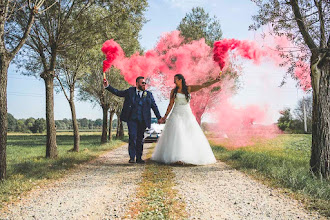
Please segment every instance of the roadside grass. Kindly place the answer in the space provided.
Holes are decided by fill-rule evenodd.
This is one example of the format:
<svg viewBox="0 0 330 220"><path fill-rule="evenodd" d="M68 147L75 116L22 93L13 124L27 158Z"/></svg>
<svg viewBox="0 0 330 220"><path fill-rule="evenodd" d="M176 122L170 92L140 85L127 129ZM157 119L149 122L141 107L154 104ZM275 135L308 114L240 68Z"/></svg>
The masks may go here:
<svg viewBox="0 0 330 220"><path fill-rule="evenodd" d="M142 174L142 180L139 185L137 197L138 197L138 201L131 206L130 213L130 218L133 219L147 220L152 219L184 219L187 217L187 213L185 211L185 204L181 201L177 199L177 191L173 189L175 185L174 181L175 175L171 166L156 163L148 160L143 173ZM147 153L147 158L150 158L152 153L153 148Z"/></svg>
<svg viewBox="0 0 330 220"><path fill-rule="evenodd" d="M309 171L309 163L312 139L311 135L286 134L270 140L259 140L253 145L236 149L233 148L229 149L225 148L222 144L211 141L213 151L217 158L227 163L235 168L240 169L273 186L282 188L292 195L296 198L301 200L306 204L307 208L317 210L325 216L330 217L330 181L319 179L312 175Z"/></svg>
<svg viewBox="0 0 330 220"><path fill-rule="evenodd" d="M0 183L0 209L4 204L5 202L14 201L19 198L21 194L30 190L34 187L42 184L51 179L57 179L61 177L70 169L82 163L86 162L95 158L101 154L124 144L124 140L115 139L107 144L100 145L100 135L85 134L81 134L80 148L80 152L68 152L73 146L73 138L72 133L68 135L65 134L57 135L58 158L54 159L45 159L46 146L46 135L9 134L7 142L7 179Z"/></svg>

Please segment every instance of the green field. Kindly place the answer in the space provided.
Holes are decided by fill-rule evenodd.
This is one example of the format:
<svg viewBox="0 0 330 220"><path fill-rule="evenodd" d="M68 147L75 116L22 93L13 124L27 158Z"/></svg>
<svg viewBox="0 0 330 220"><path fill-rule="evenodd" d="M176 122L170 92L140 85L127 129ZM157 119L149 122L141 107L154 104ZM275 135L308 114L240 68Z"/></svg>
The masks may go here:
<svg viewBox="0 0 330 220"><path fill-rule="evenodd" d="M100 145L101 132L81 132L80 153L68 152L73 146L73 139L72 132L62 132L57 135L57 142L59 154L58 159L45 159L45 151L46 135L33 135L14 133L8 135L7 148L7 162L8 166L7 173L7 178L4 182L0 183L0 207L5 201L14 200L23 192L30 190L36 185L43 184L49 179L55 179L64 175L68 169L72 168L81 163L91 160L104 152L122 145L127 140L114 140L109 143L104 145Z"/></svg>
<svg viewBox="0 0 330 220"><path fill-rule="evenodd" d="M281 135L276 138L269 140L258 141L253 145L236 149L225 149L221 143L211 142L212 148L217 158L225 162L238 169L240 169L273 186L280 187L295 197L304 201L308 208L315 209L326 216L330 216L330 182L325 180L321 180L313 176L309 171L309 163L311 148L312 135Z"/></svg>

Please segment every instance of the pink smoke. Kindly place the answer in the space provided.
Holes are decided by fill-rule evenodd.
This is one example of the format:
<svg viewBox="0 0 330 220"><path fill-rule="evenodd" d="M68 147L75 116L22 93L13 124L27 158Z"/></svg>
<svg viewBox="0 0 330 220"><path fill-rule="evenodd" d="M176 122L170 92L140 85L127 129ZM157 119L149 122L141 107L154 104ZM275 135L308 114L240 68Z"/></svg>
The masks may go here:
<svg viewBox="0 0 330 220"><path fill-rule="evenodd" d="M256 42L248 41L241 41L234 39L226 39L216 42L213 50L206 44L204 39L185 43L179 31L173 31L162 36L155 48L147 51L142 56L137 52L130 57L126 57L120 46L112 40L108 41L103 45L102 50L106 55L106 59L104 62L104 71L108 70L112 65L120 70L126 81L132 85L134 85L137 76L145 76L149 81L149 85L156 88L161 91L164 97L168 98L170 90L174 87L173 79L175 74L180 73L184 75L188 85L200 84L217 77L220 69L224 69L225 77L220 83L196 93L192 94L191 108L199 122L202 116L206 112L210 113L214 119L213 130L218 137L227 136L233 146L245 146L251 143L252 137L269 138L275 137L279 132L276 126L260 126L267 117L267 109L256 105L247 106L243 108L238 108L232 105L229 101L234 94L230 87L232 83L226 71L229 69L231 56L239 56L246 59L252 60L255 64L259 64L264 60L268 59L277 64L281 61L278 52L265 48L261 48ZM297 78L307 75L304 72L297 72ZM221 90L214 90L215 88L221 86Z"/></svg>
<svg viewBox="0 0 330 220"><path fill-rule="evenodd" d="M219 99L221 100L221 103L208 111L208 113L214 116L215 122L210 129L213 134L212 139L219 143L223 144L227 147L233 148L246 146L251 145L255 142L256 139L268 139L276 137L281 132L276 125L263 125L267 120L269 116L268 114L267 107L256 104L243 107L237 107L233 105L230 101L232 95L229 87L232 82L228 82L228 84L224 86L223 91L220 95Z"/></svg>
<svg viewBox="0 0 330 220"><path fill-rule="evenodd" d="M238 40L234 39L224 39L214 43L214 50L213 48L214 55L214 59L219 65L221 69L223 69L228 61L228 54L229 50L236 50L237 55L239 55L244 58L252 60L257 64L261 63L260 62L260 58L267 55L266 52L260 49L255 42L243 41Z"/></svg>
<svg viewBox="0 0 330 220"><path fill-rule="evenodd" d="M310 72L310 68L308 64L300 60L296 62L296 67L294 71L295 77L300 80L299 81L300 87L305 91L311 89L311 81Z"/></svg>
<svg viewBox="0 0 330 220"><path fill-rule="evenodd" d="M214 55L214 59L219 65L222 70L228 62L229 58L229 52L231 51L235 56L239 56L246 59L251 60L257 65L261 62L262 59L266 60L267 59L273 62L274 64L279 65L286 62L285 58L280 56L281 52L278 48L294 48L294 46L285 36L270 38L268 35L267 42L267 46L263 48L259 46L256 42L246 40L242 41L234 39L225 39L215 42L213 50ZM296 67L294 71L295 76L298 80L301 87L305 91L311 89L311 83L310 72L308 64L300 60L296 62Z"/></svg>
<svg viewBox="0 0 330 220"><path fill-rule="evenodd" d="M111 40L107 40L103 45L102 47L102 51L106 56L106 60L103 61L103 72L106 72L111 66L113 62L116 58L120 58L124 57L124 53L122 49L118 43L116 43L112 38Z"/></svg>

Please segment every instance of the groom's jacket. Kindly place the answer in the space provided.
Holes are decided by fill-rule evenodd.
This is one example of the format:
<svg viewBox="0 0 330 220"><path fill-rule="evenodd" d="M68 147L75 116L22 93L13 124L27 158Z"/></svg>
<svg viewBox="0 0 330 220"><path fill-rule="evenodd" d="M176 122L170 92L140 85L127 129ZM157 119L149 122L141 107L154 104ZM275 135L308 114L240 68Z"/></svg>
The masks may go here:
<svg viewBox="0 0 330 220"><path fill-rule="evenodd" d="M137 100L136 87L131 87L125 90L118 90L109 85L106 89L115 95L120 97L124 97L125 98L123 108L120 117L121 120L126 122L132 120L133 112L137 110L136 105L138 105ZM159 119L161 118L158 108L153 97L152 93L146 90L142 93L141 101L142 103L142 113L143 117L142 117L147 127L150 128L151 124L151 108L158 120Z"/></svg>

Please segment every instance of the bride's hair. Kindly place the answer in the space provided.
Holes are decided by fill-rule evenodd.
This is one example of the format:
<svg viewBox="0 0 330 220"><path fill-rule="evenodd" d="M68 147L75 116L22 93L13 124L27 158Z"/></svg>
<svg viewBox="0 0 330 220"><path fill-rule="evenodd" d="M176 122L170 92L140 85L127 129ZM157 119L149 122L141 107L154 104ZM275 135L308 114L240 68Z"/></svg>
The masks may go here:
<svg viewBox="0 0 330 220"><path fill-rule="evenodd" d="M176 74L175 77L176 77L180 80L182 80L182 91L185 95L187 101L189 101L190 97L190 95L188 91L188 85L187 87L186 82L184 76L181 74ZM176 95L178 91L178 87L177 86L174 90L173 96L176 97Z"/></svg>

